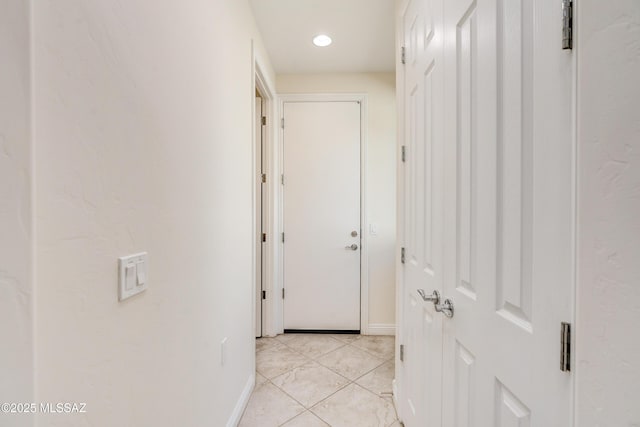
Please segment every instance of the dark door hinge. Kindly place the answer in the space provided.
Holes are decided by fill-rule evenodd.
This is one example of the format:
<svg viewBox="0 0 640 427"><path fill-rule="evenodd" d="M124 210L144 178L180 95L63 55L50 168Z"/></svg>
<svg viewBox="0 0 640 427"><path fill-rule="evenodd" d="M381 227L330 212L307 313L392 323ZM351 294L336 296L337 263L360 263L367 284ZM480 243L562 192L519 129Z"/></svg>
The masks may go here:
<svg viewBox="0 0 640 427"><path fill-rule="evenodd" d="M264 289L262 292L262 299L265 300L266 300L266 292Z"/></svg>
<svg viewBox="0 0 640 427"><path fill-rule="evenodd" d="M401 148L401 159L403 163L406 162L406 147L404 144Z"/></svg>
<svg viewBox="0 0 640 427"><path fill-rule="evenodd" d="M285 299L285 290L283 287L282 292L282 299Z"/></svg>
<svg viewBox="0 0 640 427"><path fill-rule="evenodd" d="M401 249L401 263L404 264L405 262L405 249L403 246Z"/></svg>
<svg viewBox="0 0 640 427"><path fill-rule="evenodd" d="M401 62L402 64L406 64L406 48L407 47L403 46L401 48Z"/></svg>
<svg viewBox="0 0 640 427"><path fill-rule="evenodd" d="M261 176L262 183L266 183L267 177L265 176L267 175L263 173Z"/></svg>
<svg viewBox="0 0 640 427"><path fill-rule="evenodd" d="M572 49L573 43L573 7L572 0L562 0L562 18L563 22L562 29L562 49L566 50L568 49Z"/></svg>
<svg viewBox="0 0 640 427"><path fill-rule="evenodd" d="M286 242L285 241L285 234L283 231L282 236L282 243Z"/></svg>
<svg viewBox="0 0 640 427"><path fill-rule="evenodd" d="M261 123L264 127L266 125L267 121L266 116L262 116Z"/></svg>
<svg viewBox="0 0 640 427"><path fill-rule="evenodd" d="M266 233L262 233L262 242L266 242Z"/></svg>
<svg viewBox="0 0 640 427"><path fill-rule="evenodd" d="M571 372L571 324L566 322L561 322L561 354L560 367L561 371L566 372Z"/></svg>
<svg viewBox="0 0 640 427"><path fill-rule="evenodd" d="M404 346L402 343L399 347L399 357L400 361L404 361Z"/></svg>

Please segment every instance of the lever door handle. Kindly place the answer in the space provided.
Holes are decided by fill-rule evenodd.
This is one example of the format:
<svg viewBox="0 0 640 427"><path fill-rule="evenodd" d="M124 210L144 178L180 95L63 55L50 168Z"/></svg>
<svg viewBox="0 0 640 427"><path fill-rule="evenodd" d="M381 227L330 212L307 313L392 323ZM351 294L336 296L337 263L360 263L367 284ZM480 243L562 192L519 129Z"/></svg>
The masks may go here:
<svg viewBox="0 0 640 427"><path fill-rule="evenodd" d="M354 251L358 250L358 245L354 243L354 244L346 246L345 245L345 249L349 249Z"/></svg>
<svg viewBox="0 0 640 427"><path fill-rule="evenodd" d="M439 312L443 313L446 317L451 318L454 316L454 305L451 299L445 299L443 303L441 304L436 304L435 308L437 312Z"/></svg>
<svg viewBox="0 0 640 427"><path fill-rule="evenodd" d="M418 294L420 295L423 300L424 301L429 302L433 302L435 306L438 306L440 302L440 293L436 290L433 291L431 295L426 295L425 291L422 289L417 289Z"/></svg>
<svg viewBox="0 0 640 427"><path fill-rule="evenodd" d="M440 301L441 297L439 292L436 290L433 291L431 295L427 295L423 289L417 289L418 294L422 297L423 301L429 302L433 302L434 306L436 312L440 312L444 314L447 318L452 318L454 314L454 305L451 299L445 299L441 305Z"/></svg>

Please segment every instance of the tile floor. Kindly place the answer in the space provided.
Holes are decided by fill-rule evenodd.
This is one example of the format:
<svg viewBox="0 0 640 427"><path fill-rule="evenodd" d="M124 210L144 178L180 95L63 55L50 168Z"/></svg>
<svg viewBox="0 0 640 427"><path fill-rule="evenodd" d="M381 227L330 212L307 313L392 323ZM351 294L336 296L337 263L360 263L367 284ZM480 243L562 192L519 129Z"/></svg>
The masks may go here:
<svg viewBox="0 0 640 427"><path fill-rule="evenodd" d="M400 427L391 397L392 381L394 374L394 336L329 335L321 334L286 334L273 338L261 338L256 340L256 386L240 422L239 427L317 427Z"/></svg>

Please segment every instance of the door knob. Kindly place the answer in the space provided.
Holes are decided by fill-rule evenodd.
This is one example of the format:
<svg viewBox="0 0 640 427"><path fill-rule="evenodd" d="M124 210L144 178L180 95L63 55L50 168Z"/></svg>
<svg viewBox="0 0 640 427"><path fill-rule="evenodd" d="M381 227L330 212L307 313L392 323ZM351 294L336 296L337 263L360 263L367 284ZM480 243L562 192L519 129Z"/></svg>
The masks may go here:
<svg viewBox="0 0 640 427"><path fill-rule="evenodd" d="M351 236L353 237L357 237L358 236L358 232L354 230L354 231L351 232Z"/></svg>
<svg viewBox="0 0 640 427"><path fill-rule="evenodd" d="M436 307L439 305L440 301L440 295L438 291L434 290L431 295L426 295L425 291L422 289L417 289L418 294L422 297L423 301L429 302L433 302Z"/></svg>
<svg viewBox="0 0 640 427"><path fill-rule="evenodd" d="M454 316L454 305L451 299L445 299L445 301L441 304L436 304L435 308L437 312L442 312L446 317L451 318Z"/></svg>
<svg viewBox="0 0 640 427"><path fill-rule="evenodd" d="M358 245L354 243L354 244L347 246L345 246L345 249L349 249L355 251L358 249Z"/></svg>

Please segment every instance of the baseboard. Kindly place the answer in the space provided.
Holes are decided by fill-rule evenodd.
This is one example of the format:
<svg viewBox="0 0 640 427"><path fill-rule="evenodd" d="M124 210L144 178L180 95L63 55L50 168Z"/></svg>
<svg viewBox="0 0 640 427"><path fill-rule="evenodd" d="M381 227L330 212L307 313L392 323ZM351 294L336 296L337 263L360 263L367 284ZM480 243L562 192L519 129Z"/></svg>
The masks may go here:
<svg viewBox="0 0 640 427"><path fill-rule="evenodd" d="M236 427L239 423L250 398L252 392L255 384L255 372L249 378L228 421L226 425L228 427Z"/></svg>
<svg viewBox="0 0 640 427"><path fill-rule="evenodd" d="M396 332L396 324L369 324L368 326L367 335L391 335L395 336Z"/></svg>

